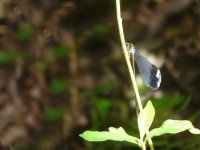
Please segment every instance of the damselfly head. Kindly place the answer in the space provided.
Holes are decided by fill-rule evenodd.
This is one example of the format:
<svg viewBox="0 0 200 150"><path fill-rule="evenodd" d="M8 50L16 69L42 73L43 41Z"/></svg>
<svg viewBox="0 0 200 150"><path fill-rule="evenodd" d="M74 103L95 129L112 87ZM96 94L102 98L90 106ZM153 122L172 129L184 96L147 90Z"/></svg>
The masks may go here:
<svg viewBox="0 0 200 150"><path fill-rule="evenodd" d="M131 43L126 43L127 51L132 54L134 55L135 51L136 51L134 45Z"/></svg>

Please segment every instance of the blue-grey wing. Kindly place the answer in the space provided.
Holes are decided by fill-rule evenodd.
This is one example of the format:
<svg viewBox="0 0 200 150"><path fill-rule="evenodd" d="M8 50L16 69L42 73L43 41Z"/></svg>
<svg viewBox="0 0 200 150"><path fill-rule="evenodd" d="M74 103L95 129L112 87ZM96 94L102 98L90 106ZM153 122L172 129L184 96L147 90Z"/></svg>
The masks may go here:
<svg viewBox="0 0 200 150"><path fill-rule="evenodd" d="M161 73L159 69L151 63L145 58L135 51L134 56L134 58L137 64L139 71L141 74L143 80L146 86L147 86L153 90L155 90L159 88L161 81Z"/></svg>

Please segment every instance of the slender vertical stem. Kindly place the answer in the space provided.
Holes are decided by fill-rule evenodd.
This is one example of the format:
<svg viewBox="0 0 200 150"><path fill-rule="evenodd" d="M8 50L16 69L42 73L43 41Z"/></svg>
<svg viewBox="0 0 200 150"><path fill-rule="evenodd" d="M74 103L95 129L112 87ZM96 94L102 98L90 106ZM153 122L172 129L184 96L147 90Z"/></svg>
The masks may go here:
<svg viewBox="0 0 200 150"><path fill-rule="evenodd" d="M141 148L143 149L141 150L146 150L146 148L144 144L143 144Z"/></svg>
<svg viewBox="0 0 200 150"><path fill-rule="evenodd" d="M134 72L132 68L131 62L130 61L128 52L126 46L124 35L122 21L121 15L120 4L120 0L116 0L117 16L118 25L119 29L120 38L122 46L123 51L125 56L125 58L128 68L132 82L133 87L136 97L136 99L138 106L140 112L143 108L142 107L142 105L139 93L137 86L135 77Z"/></svg>
<svg viewBox="0 0 200 150"><path fill-rule="evenodd" d="M125 59L127 64L131 79L133 88L135 93L137 105L138 105L139 111L142 111L143 108L142 105L139 93L137 86L137 85L134 73L129 57L128 51L127 51L125 39L123 29L121 14L120 5L120 0L116 0L116 9L118 26L119 30L120 38L122 46L123 51L125 56ZM153 144L151 139L149 139L148 142L151 150L154 150ZM144 149L144 147L141 148Z"/></svg>

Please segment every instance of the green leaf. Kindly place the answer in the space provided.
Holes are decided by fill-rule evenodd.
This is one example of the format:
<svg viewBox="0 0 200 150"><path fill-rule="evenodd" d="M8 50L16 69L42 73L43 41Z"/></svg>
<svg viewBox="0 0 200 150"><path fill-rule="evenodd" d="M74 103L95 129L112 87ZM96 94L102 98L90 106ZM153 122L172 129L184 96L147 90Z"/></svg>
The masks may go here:
<svg viewBox="0 0 200 150"><path fill-rule="evenodd" d="M69 53L73 50L71 48L64 46L61 45L56 47L53 49L53 54L56 58L64 56L64 55Z"/></svg>
<svg viewBox="0 0 200 150"><path fill-rule="evenodd" d="M69 88L70 88L71 84L72 83L60 80L54 79L51 83L50 87L50 91L54 94L60 94L64 92Z"/></svg>
<svg viewBox="0 0 200 150"><path fill-rule="evenodd" d="M97 36L101 36L105 35L105 34L108 30L108 26L104 24L100 24L102 25L97 25L93 27L91 31L93 34L93 35Z"/></svg>
<svg viewBox="0 0 200 150"><path fill-rule="evenodd" d="M43 115L44 120L47 121L53 121L61 117L65 114L66 114L66 110L65 110L62 108L48 107L45 109L45 111Z"/></svg>
<svg viewBox="0 0 200 150"><path fill-rule="evenodd" d="M131 136L126 133L122 127L117 128L111 127L110 126L109 131L100 131L102 132L96 131L86 131L83 133L79 135L79 136L88 141L95 142L99 142L108 140L119 141L125 141L133 143L139 145L140 141L138 138Z"/></svg>
<svg viewBox="0 0 200 150"><path fill-rule="evenodd" d="M148 102L145 107L140 113L138 117L138 126L140 134L140 138L143 139L144 135L146 134L150 127L153 121L155 114L155 110L151 102L152 101L148 101Z"/></svg>
<svg viewBox="0 0 200 150"><path fill-rule="evenodd" d="M35 65L36 69L41 70L45 70L51 67L52 65L52 63L47 61L38 61L38 63L37 61Z"/></svg>
<svg viewBox="0 0 200 150"><path fill-rule="evenodd" d="M15 37L16 35L16 39L23 41L29 39L33 34L33 29L30 25L28 26L21 26L17 31Z"/></svg>
<svg viewBox="0 0 200 150"><path fill-rule="evenodd" d="M98 89L95 90L96 94L100 94L108 92L106 93L108 93L113 89L116 84L116 82L114 81L109 81L103 84L96 88Z"/></svg>
<svg viewBox="0 0 200 150"><path fill-rule="evenodd" d="M0 64L3 63L7 63L13 60L18 56L17 52L13 51L9 51L11 52L1 52L0 55Z"/></svg>
<svg viewBox="0 0 200 150"><path fill-rule="evenodd" d="M166 120L159 128L156 128L150 131L150 132L145 139L145 141L146 141L151 138L155 136L159 136L167 133L172 134L174 134L182 132L186 130L188 130L193 134L200 134L200 130L196 128L194 128L194 127L190 121L186 120L174 120L168 119L170 120Z"/></svg>
<svg viewBox="0 0 200 150"><path fill-rule="evenodd" d="M169 114L171 109L175 109L176 112L178 112L182 111L178 108L186 107L182 105L186 105L187 107L187 104L189 101L190 100L189 97L186 97L178 93L177 94L169 96L163 96L159 98L152 97L150 98L152 102L154 105L155 110L158 112L161 112L158 115L158 117L162 119L163 118L165 118L170 115ZM184 109L185 108L181 109L184 110ZM166 102L167 100L167 104ZM174 111L173 112L174 114Z"/></svg>
<svg viewBox="0 0 200 150"><path fill-rule="evenodd" d="M102 118L106 118L108 115L110 109L112 105L112 102L108 99L99 98L95 98L94 104L95 106L96 111L99 113Z"/></svg>

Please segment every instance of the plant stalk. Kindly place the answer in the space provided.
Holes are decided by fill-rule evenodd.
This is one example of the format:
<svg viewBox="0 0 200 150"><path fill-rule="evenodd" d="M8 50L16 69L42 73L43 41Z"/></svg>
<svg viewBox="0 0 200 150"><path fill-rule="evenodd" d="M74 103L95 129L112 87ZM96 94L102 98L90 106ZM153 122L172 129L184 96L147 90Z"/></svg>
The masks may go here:
<svg viewBox="0 0 200 150"><path fill-rule="evenodd" d="M128 68L132 83L133 88L135 93L136 98L136 102L138 106L140 113L143 109L139 93L137 86L136 80L132 66L129 58L129 54L127 50L124 34L123 29L121 14L120 4L120 0L116 0L116 7L117 19L119 31L121 44L122 44L122 48L125 56L125 58ZM151 150L154 150L153 143L151 139L149 139L148 142ZM146 148L144 145L145 149L143 148L141 149L145 150Z"/></svg>

